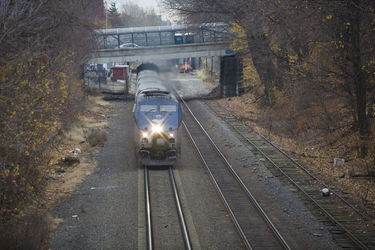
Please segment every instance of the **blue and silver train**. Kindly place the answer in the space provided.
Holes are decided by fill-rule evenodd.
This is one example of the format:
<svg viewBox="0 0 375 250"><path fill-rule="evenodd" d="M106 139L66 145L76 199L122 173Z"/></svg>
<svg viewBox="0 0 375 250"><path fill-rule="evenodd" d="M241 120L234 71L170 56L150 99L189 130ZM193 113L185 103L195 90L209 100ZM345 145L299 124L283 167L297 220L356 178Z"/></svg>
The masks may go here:
<svg viewBox="0 0 375 250"><path fill-rule="evenodd" d="M174 96L166 87L163 83L159 75L159 69L155 64L149 63L144 63L137 67L137 82L135 96L135 103L133 109L135 125L134 128L135 150L135 155L142 164L146 166L150 166L171 165L175 163L181 152L181 129L182 115L181 106Z"/></svg>

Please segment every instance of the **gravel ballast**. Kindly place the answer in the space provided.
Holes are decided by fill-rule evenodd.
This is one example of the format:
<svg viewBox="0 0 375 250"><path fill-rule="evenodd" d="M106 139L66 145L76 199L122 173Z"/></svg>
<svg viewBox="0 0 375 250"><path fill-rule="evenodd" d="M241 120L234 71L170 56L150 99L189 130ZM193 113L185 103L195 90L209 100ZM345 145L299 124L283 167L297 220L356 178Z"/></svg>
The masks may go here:
<svg viewBox="0 0 375 250"><path fill-rule="evenodd" d="M132 100L111 101L115 108L109 119L108 141L96 157L98 164L93 173L85 179L70 198L54 211L55 216L63 218L63 222L50 240L51 249L145 249L144 234L143 198L143 168L136 160L134 156ZM317 220L297 197L280 183L267 169L230 131L223 123L198 100L188 102L194 110L198 110L197 115L213 139L221 145L220 149L251 191L262 194L257 200L293 249L341 249L321 222ZM186 217L194 249L244 249L242 241L212 183L185 130L183 134L182 155L178 162L173 166L184 212ZM205 84L198 80L194 76L186 75L181 81L176 78L180 90L188 97L189 89L194 89L194 94L205 94L208 90ZM167 245L162 249L170 249Z"/></svg>

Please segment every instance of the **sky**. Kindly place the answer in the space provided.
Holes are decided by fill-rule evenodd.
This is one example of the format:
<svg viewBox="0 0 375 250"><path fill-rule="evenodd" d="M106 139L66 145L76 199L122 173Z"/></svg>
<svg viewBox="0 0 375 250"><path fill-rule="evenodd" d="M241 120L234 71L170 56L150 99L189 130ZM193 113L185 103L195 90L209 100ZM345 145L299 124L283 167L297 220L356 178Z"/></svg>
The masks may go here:
<svg viewBox="0 0 375 250"><path fill-rule="evenodd" d="M154 7L155 9L159 9L158 8L157 0L136 0L136 4L142 7L148 8L149 7ZM117 6L119 6L123 3L133 1L131 0L104 0L108 2L107 3L111 2L115 2Z"/></svg>
<svg viewBox="0 0 375 250"><path fill-rule="evenodd" d="M149 9L150 7L154 8L157 14L161 14L163 17L163 19L168 19L162 11L158 7L158 0L135 0L135 3L140 6L144 8ZM109 6L111 2L115 2L117 7L120 7L122 3L130 2L134 2L134 0L105 0L103 1L107 3L106 5Z"/></svg>
<svg viewBox="0 0 375 250"><path fill-rule="evenodd" d="M155 0L137 0L136 3L141 6L144 7L149 7L151 6L157 8L157 1ZM122 0L118 0L116 1L120 1Z"/></svg>

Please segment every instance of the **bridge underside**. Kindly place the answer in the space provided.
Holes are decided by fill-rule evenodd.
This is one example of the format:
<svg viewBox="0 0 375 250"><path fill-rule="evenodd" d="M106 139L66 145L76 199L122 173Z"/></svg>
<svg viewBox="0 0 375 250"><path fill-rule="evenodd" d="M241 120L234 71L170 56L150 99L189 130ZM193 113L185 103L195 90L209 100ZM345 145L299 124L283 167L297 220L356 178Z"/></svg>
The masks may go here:
<svg viewBox="0 0 375 250"><path fill-rule="evenodd" d="M230 42L215 42L213 43L205 43L185 44L141 47L121 49L117 48L113 49L102 49L92 54L92 59L88 62L91 64L108 64L115 63L124 64L128 62L140 62L174 59L213 57L220 57L220 90L222 97L237 96L243 92L241 81L242 77L242 63L234 54L234 53L230 48Z"/></svg>

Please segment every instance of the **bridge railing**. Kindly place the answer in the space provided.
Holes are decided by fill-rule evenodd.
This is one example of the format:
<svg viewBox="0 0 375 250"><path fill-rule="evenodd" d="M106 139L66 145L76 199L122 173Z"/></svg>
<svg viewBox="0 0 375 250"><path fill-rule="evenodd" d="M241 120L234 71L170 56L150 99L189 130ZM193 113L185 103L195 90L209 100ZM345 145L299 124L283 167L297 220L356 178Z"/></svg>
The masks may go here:
<svg viewBox="0 0 375 250"><path fill-rule="evenodd" d="M198 27L182 25L178 26L157 26L145 27L127 28L105 29L97 30L97 35L98 49L108 49L119 48L123 44L129 44L130 47L145 46L157 46L190 43L194 43L215 42L233 40L233 34L230 30L230 25L223 23L216 23L214 24L205 24Z"/></svg>

